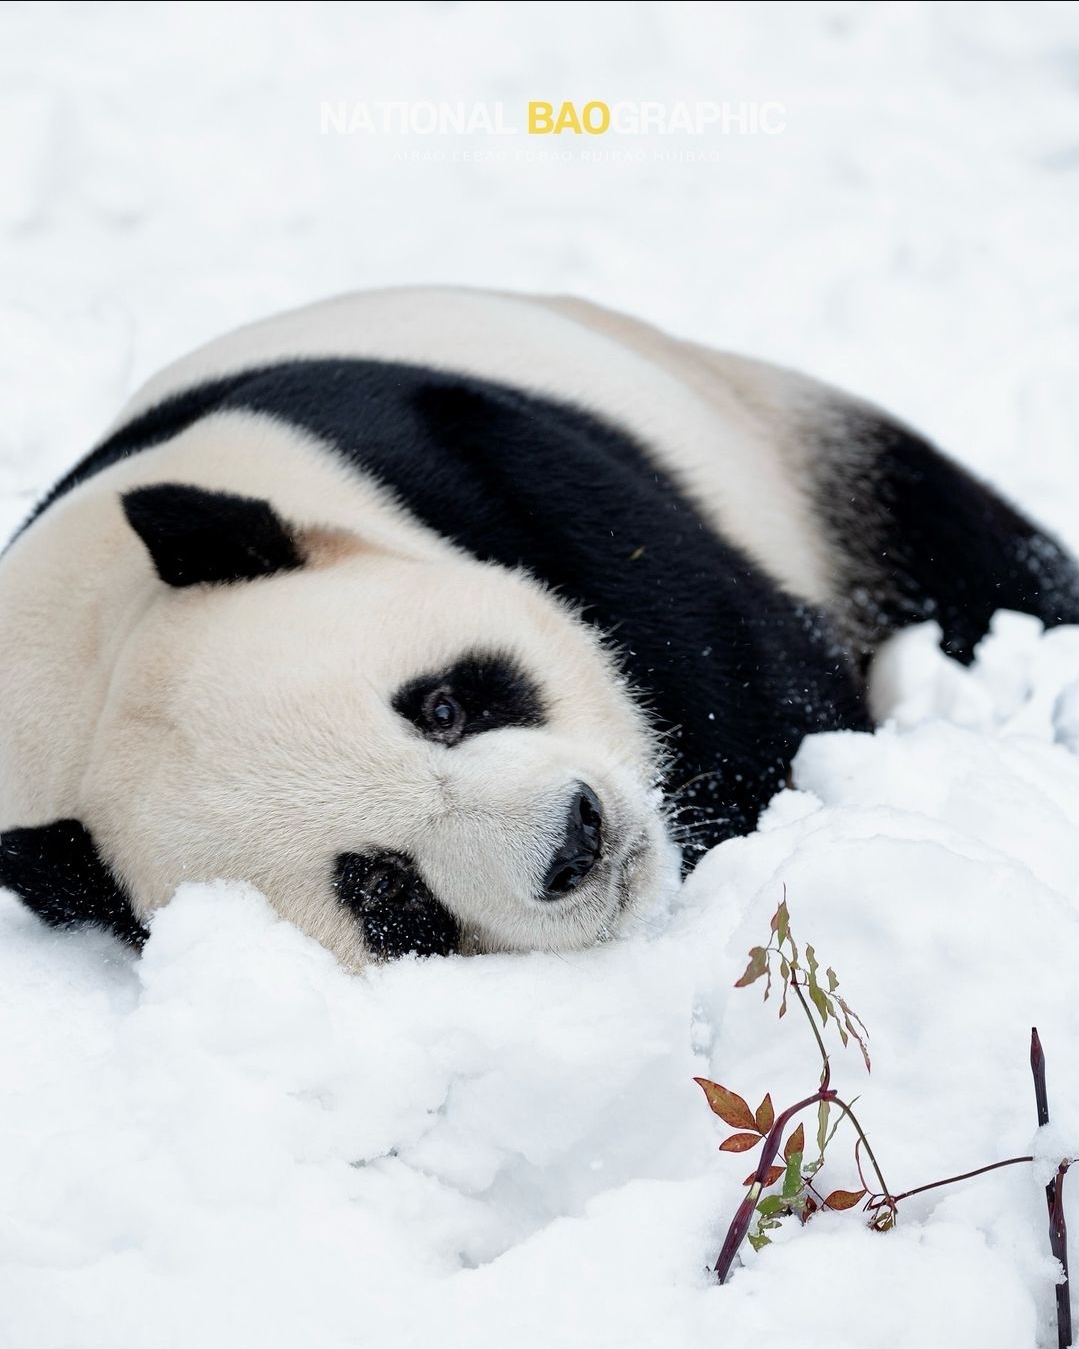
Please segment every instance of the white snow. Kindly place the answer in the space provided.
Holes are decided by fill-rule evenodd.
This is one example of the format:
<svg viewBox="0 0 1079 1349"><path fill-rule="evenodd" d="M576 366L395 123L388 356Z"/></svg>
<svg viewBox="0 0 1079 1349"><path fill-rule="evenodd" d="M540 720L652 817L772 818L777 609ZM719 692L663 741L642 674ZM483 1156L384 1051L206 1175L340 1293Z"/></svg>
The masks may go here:
<svg viewBox="0 0 1079 1349"><path fill-rule="evenodd" d="M814 737L756 835L721 846L702 862L669 911L647 914L629 938L588 953L401 962L356 980L242 889L192 886L159 916L141 962L99 936L48 933L9 896L0 894L0 1346L4 1349L258 1349L352 1346L820 1346L1015 1349L1056 1344L1043 1184L1056 1157L1079 1148L1079 629L1044 634L1028 618L1002 614L969 672L944 660L928 627L903 635L883 660L877 694L890 720L877 734ZM352 286L431 280L580 292L713 342L792 363L889 404L1079 547L1077 211L1079 207L1079 15L1072 5L243 6L5 6L0 28L0 534L94 437L138 381L194 344L248 318ZM708 1275L752 1160L717 1152L723 1133L691 1078L709 1074L756 1102L769 1089L778 1106L814 1089L817 1071L807 1028L732 985L786 887L797 937L814 942L871 1030L872 1077L851 1050L835 1058L836 1085L853 1095L894 1190L1030 1150L1041 1160L906 1201L894 1234L871 1235L855 1212L791 1224L719 1289ZM552 160L518 136L505 162L464 160L483 140L320 136L321 99L528 100L782 100L785 134L711 138L714 163L670 159L697 144L668 138L659 161ZM1032 1023L1046 1044L1053 1127L1037 1139L1027 1053ZM828 1182L849 1188L855 1177L841 1132Z"/></svg>

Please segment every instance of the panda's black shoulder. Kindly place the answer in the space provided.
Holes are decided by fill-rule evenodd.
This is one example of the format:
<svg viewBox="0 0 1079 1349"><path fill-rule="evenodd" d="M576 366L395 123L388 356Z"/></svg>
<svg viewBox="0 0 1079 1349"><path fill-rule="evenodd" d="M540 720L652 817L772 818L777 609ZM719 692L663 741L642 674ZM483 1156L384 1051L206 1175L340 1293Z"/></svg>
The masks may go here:
<svg viewBox="0 0 1079 1349"><path fill-rule="evenodd" d="M630 434L569 403L469 375L416 365L368 359L330 358L286 360L213 379L168 396L124 423L74 467L37 506L31 520L80 482L143 450L163 444L213 413L236 411L264 414L318 439L360 471L376 477L407 500L442 498L456 518L467 512L480 496L489 497L528 480L532 496L539 496L546 511L581 510L586 493L605 493L613 511L626 504L619 489L627 478L656 475L656 467ZM454 537L456 529L448 524L441 532Z"/></svg>

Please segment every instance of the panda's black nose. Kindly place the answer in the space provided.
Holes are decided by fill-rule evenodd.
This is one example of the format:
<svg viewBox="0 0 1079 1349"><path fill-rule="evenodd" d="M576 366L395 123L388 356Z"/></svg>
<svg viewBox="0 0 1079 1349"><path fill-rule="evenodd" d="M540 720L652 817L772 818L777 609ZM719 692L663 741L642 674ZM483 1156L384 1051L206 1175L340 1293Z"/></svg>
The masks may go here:
<svg viewBox="0 0 1079 1349"><path fill-rule="evenodd" d="M601 853L603 820L600 803L594 792L586 784L578 783L569 807L563 839L552 859L544 880L543 900L557 900L580 885L592 871Z"/></svg>

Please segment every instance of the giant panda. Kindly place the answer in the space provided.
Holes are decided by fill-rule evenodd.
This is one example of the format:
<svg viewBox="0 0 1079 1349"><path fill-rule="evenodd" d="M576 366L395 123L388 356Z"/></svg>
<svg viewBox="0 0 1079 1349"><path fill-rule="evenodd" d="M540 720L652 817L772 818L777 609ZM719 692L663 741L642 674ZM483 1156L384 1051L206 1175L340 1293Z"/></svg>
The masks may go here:
<svg viewBox="0 0 1079 1349"><path fill-rule="evenodd" d="M350 295L254 324L182 358L138 391L100 443L53 488L0 557L0 881L52 925L98 924L139 946L151 916L185 880L244 880L351 968L407 953L581 948L616 933L704 849L753 827L807 732L871 727L868 669L875 648L903 624L935 618L947 653L966 661L996 608L1023 609L1049 624L1079 621L1077 566L1053 540L905 426L870 405L783 369L704 348L580 300L416 287Z"/></svg>

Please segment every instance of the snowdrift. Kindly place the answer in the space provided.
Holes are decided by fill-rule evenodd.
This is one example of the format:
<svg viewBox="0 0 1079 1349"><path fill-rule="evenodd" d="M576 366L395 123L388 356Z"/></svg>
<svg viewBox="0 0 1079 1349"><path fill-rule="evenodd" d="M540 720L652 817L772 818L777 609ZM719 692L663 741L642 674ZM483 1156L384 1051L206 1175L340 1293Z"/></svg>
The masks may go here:
<svg viewBox="0 0 1079 1349"><path fill-rule="evenodd" d="M29 1349L276 1346L686 1346L791 1342L803 1345L1033 1346L1049 1337L1055 1268L1047 1249L1043 1185L1051 1161L1079 1140L1079 1021L1072 973L1079 965L1079 628L1048 633L1019 615L1001 615L969 672L940 656L931 626L902 635L881 664L893 718L874 735L832 734L807 740L796 762L796 786L775 799L759 831L708 854L668 909L643 915L632 935L591 952L400 962L355 979L242 887L190 886L158 917L141 961L98 936L49 933L9 896L0 897L0 1297L4 1345ZM874 1068L868 1079L854 1048L834 1057L834 1082L852 1095L894 1191L1033 1148L1043 1160L905 1201L895 1233L873 1235L856 1212L790 1222L721 1289L708 1274L750 1163L716 1150L725 1129L707 1110L692 1076L711 1075L756 1101L769 1089L778 1105L814 1090L818 1065L806 1026L734 986L749 946L761 939L785 886L795 929L833 965L870 1031ZM1046 1042L1054 1124L1037 1139L1026 1047L1032 1023ZM839 1136L823 1183L855 1188L851 1149Z"/></svg>

